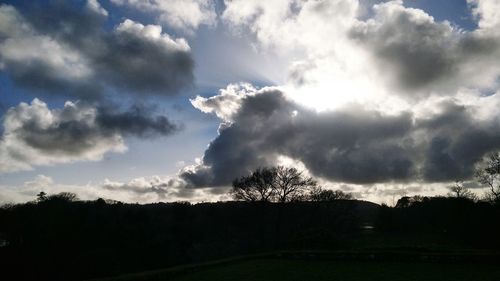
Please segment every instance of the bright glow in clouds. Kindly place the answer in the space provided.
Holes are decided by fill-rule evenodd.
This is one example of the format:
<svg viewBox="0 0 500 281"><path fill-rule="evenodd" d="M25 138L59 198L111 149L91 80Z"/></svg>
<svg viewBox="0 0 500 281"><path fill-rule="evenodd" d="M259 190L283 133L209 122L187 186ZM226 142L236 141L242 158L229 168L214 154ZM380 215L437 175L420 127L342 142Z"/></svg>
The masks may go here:
<svg viewBox="0 0 500 281"><path fill-rule="evenodd" d="M359 6L357 1L336 0L329 1L227 1L223 17L227 21L238 26L248 26L257 36L264 49L276 49L278 53L289 54L290 58L295 58L290 61L288 80L284 86L284 92L293 99L302 104L320 110L329 110L339 108L351 103L358 103L365 104L369 100L371 106L375 107L382 103L390 109L401 108L401 101L395 98L387 98L386 90L381 87L379 72L373 68L368 54L359 48L357 44L349 39L349 30L357 22L356 18Z"/></svg>
<svg viewBox="0 0 500 281"><path fill-rule="evenodd" d="M499 47L488 55L483 54L482 44L494 44L498 39L492 27L498 24L494 21L499 18L490 8L498 5L498 1L470 1L478 4L474 11L480 22L480 30L468 33L453 27L447 22L435 22L434 18L421 10L404 7L402 0L391 1L373 6L375 15L364 22L356 17L362 12L357 1L337 0L327 1L226 1L227 7L222 16L225 21L237 27L250 29L256 36L262 48L274 50L281 54L288 54L290 58L288 81L282 86L286 94L297 102L320 111L338 109L353 104L390 113L396 113L410 109L421 101L420 97L432 95L454 95L459 87L492 88L500 71L498 64L485 61L499 54ZM441 78L439 71L446 71L446 77ZM431 85L425 80L435 79ZM478 68L484 69L481 73L476 72ZM419 83L418 89L411 83ZM481 53L474 57L475 51Z"/></svg>

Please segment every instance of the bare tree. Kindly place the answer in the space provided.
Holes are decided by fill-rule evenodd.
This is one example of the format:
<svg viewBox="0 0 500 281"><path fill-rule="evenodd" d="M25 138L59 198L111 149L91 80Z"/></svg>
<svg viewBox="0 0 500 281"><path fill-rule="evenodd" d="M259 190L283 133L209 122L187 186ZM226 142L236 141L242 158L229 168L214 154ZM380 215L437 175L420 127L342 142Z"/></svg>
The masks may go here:
<svg viewBox="0 0 500 281"><path fill-rule="evenodd" d="M305 176L295 168L280 166L268 168L262 168L255 170L250 176L244 176L233 181L233 187L230 193L234 199L248 201L262 201L285 202L299 200L304 197L308 190L317 186L317 182L310 177Z"/></svg>
<svg viewBox="0 0 500 281"><path fill-rule="evenodd" d="M244 176L233 181L233 187L231 191L231 195L237 200L250 201L270 201L270 199L273 195L273 183L275 175L274 169L270 168L260 168L256 170L249 176Z"/></svg>
<svg viewBox="0 0 500 281"><path fill-rule="evenodd" d="M282 202L293 201L303 197L307 190L311 189L317 186L317 182L310 177L303 176L303 172L299 171L295 168L291 168L282 166L275 167L275 178L273 186L277 202Z"/></svg>
<svg viewBox="0 0 500 281"><path fill-rule="evenodd" d="M486 197L493 202L500 202L500 156L498 152L496 152L489 155L479 166L477 170L475 175L479 182L488 186L490 190L486 193Z"/></svg>
<svg viewBox="0 0 500 281"><path fill-rule="evenodd" d="M460 198L464 198L474 200L478 199L477 198L477 196L471 191L468 188L464 187L462 182L458 181L456 181L455 185L450 187L449 186L450 193L449 191L448 196L453 197Z"/></svg>

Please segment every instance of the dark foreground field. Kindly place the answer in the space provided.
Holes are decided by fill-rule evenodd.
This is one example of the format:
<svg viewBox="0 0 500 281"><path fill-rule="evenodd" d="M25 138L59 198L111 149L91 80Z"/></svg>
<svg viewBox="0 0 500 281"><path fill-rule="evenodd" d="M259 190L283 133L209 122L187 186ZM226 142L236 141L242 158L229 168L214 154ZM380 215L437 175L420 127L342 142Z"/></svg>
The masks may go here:
<svg viewBox="0 0 500 281"><path fill-rule="evenodd" d="M489 203L457 198L430 198L407 204L399 204L393 208L355 200L338 200L330 202L298 202L280 203L258 202L227 202L195 204L179 203L139 205L103 201L71 201L62 197L0 208L0 280L72 281L106 278L135 274L122 280L391 280L500 280L500 207ZM212 262L230 258L230 262Z"/></svg>
<svg viewBox="0 0 500 281"><path fill-rule="evenodd" d="M278 280L289 281L301 281L305 280L314 281L329 281L340 280L345 281L356 280L388 280L395 281L399 280L412 281L422 280L431 281L435 280L444 281L480 281L497 281L500 277L500 266L492 264L470 263L444 263L440 262L396 261L354 261L295 259L271 257L261 257L250 259L241 259L197 266L175 268L161 271L155 271L92 281L127 281L131 280L150 281L170 280L175 281L228 281L232 280L243 281L274 281Z"/></svg>

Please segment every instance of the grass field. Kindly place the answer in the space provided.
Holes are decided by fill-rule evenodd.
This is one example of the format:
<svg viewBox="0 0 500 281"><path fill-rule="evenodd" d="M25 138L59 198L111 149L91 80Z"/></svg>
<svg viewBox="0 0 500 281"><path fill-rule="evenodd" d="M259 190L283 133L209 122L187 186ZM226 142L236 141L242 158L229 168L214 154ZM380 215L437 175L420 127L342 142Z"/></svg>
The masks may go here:
<svg viewBox="0 0 500 281"><path fill-rule="evenodd" d="M243 260L190 269L179 272L169 270L124 276L120 278L105 280L131 280L154 281L164 280L181 281L223 281L227 280L246 281L275 281L279 280L294 281L331 281L340 280L344 281L357 280L386 280L390 281L405 280L411 281L415 280L431 281L435 280L444 281L463 281L467 280L474 281L500 281L500 266L481 264L450 264L403 262L366 262L344 261L317 261L289 260L262 258L264 259Z"/></svg>

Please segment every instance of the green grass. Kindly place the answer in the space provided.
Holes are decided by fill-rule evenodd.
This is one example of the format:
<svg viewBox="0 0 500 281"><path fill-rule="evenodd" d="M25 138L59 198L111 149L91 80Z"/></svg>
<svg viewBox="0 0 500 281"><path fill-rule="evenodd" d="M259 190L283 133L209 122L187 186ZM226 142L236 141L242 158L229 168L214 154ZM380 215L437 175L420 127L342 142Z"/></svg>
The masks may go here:
<svg viewBox="0 0 500 281"><path fill-rule="evenodd" d="M368 280L372 281L379 280L395 281L400 280L449 281L496 281L500 280L500 266L480 264L447 264L403 262L373 262L327 261L284 260L273 258L242 260L202 267L179 272L167 271L161 271L122 277L115 280L131 280L154 281L166 280L177 281L227 281L231 280L240 281L274 281L278 280L291 281L333 281Z"/></svg>
<svg viewBox="0 0 500 281"><path fill-rule="evenodd" d="M290 281L319 280L340 280L344 281L353 280L427 280L452 280L456 281L463 280L500 280L500 268L488 266L474 266L404 263L374 263L352 262L312 261L253 260L204 270L181 276L172 280L181 281L226 280L251 281L285 280Z"/></svg>

